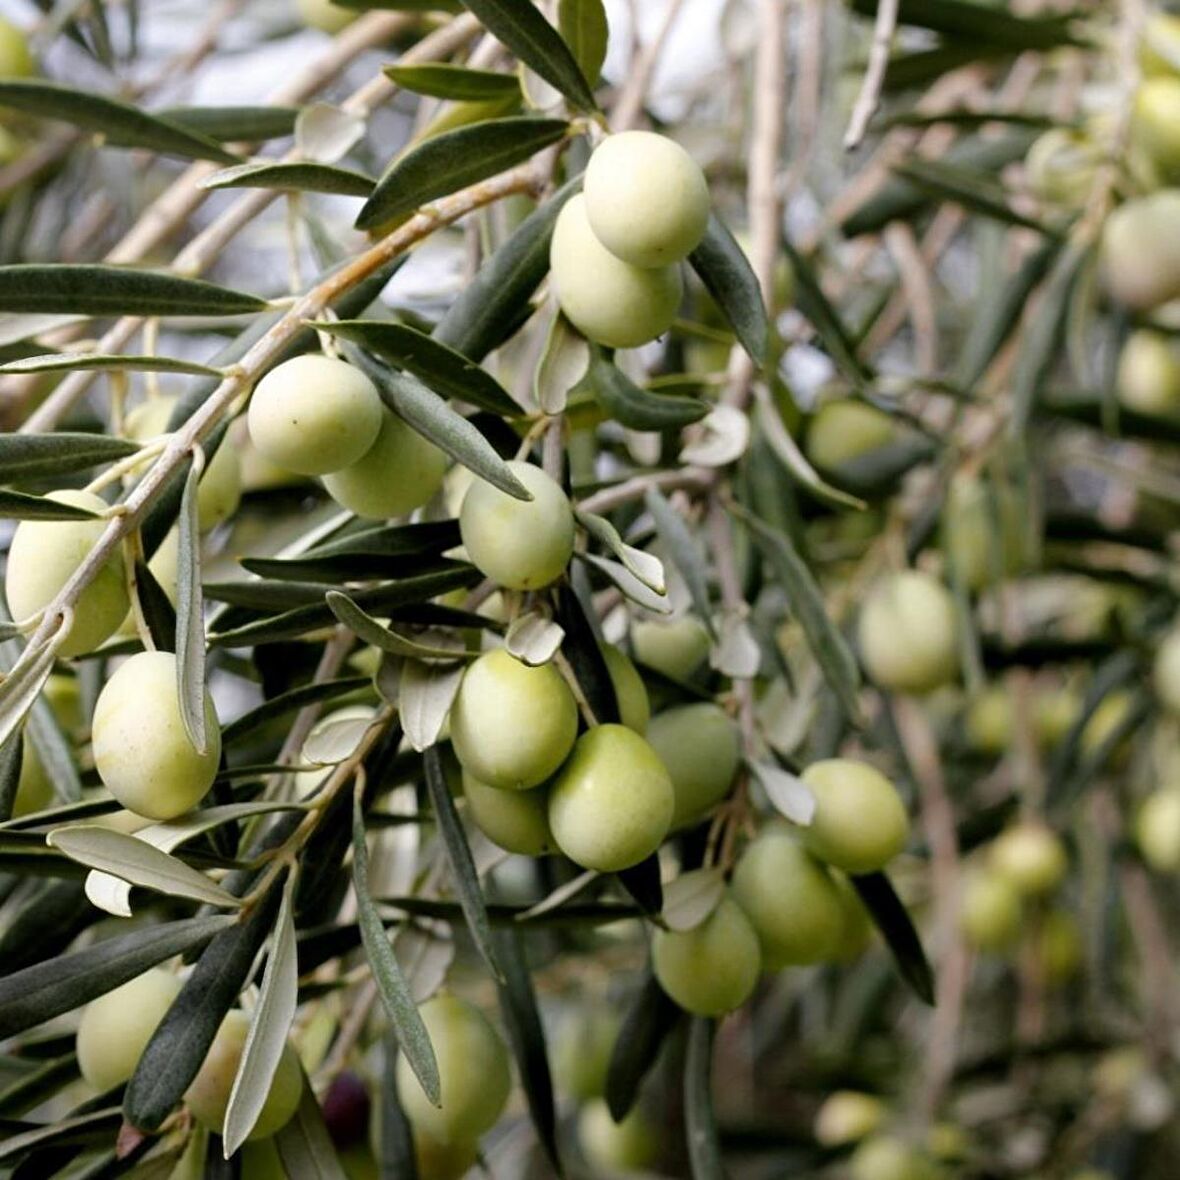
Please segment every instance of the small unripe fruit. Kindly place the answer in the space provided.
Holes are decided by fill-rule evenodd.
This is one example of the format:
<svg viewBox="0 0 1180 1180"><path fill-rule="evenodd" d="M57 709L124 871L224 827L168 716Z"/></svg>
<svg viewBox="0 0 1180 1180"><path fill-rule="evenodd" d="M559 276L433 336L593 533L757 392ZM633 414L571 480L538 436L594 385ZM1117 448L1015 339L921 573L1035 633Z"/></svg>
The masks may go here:
<svg viewBox="0 0 1180 1180"><path fill-rule="evenodd" d="M562 575L574 550L574 518L568 499L558 484L538 467L515 460L507 465L512 473L533 497L530 501L518 500L480 478L473 481L464 498L460 515L460 533L469 558L480 571L504 587L515 589L536 589L549 584Z"/></svg>
<svg viewBox="0 0 1180 1180"><path fill-rule="evenodd" d="M634 348L667 332L676 317L682 294L682 281L677 265L646 269L636 267L615 257L595 236L586 213L584 196L580 194L569 199L558 216L550 246L551 279L561 310L574 326L589 339L610 348Z"/></svg>
<svg viewBox="0 0 1180 1180"><path fill-rule="evenodd" d="M463 789L469 817L487 837L500 847L515 854L536 857L553 853L557 849L549 828L547 792L543 787L525 791L508 790L487 786L465 773L463 777Z"/></svg>
<svg viewBox="0 0 1180 1180"><path fill-rule="evenodd" d="M1142 81L1136 94L1132 113L1131 132L1133 142L1144 152L1164 179L1175 179L1180 167L1180 78L1160 76Z"/></svg>
<svg viewBox="0 0 1180 1180"><path fill-rule="evenodd" d="M646 687L633 662L618 648L612 645L604 645L602 650L616 698L622 724L642 735L646 733L651 711Z"/></svg>
<svg viewBox="0 0 1180 1180"><path fill-rule="evenodd" d="M1042 200L1072 208L1083 204L1092 188L1097 170L1102 160L1102 148L1081 131L1065 128L1054 128L1045 132L1034 141L1025 158L1025 166L1030 189Z"/></svg>
<svg viewBox="0 0 1180 1180"><path fill-rule="evenodd" d="M500 1036L480 1010L450 994L439 994L420 1006L420 1013L433 1046L440 1076L441 1106L435 1106L428 1099L404 1055L399 1057L396 1067L396 1083L403 1110L414 1129L444 1144L473 1142L496 1123L506 1104L511 1082L507 1051Z"/></svg>
<svg viewBox="0 0 1180 1180"><path fill-rule="evenodd" d="M79 1068L84 1079L95 1091L102 1093L130 1079L146 1046L180 990L180 982L174 974L162 968L153 968L89 1003L84 1010L78 1027L76 1049Z"/></svg>
<svg viewBox="0 0 1180 1180"><path fill-rule="evenodd" d="M382 415L380 431L375 442L357 462L324 477L324 487L336 502L358 516L369 519L385 519L404 515L430 500L440 488L448 466L447 455L389 410Z"/></svg>
<svg viewBox="0 0 1180 1180"><path fill-rule="evenodd" d="M1104 225L1102 247L1103 264L1108 288L1115 299L1134 309L1145 310L1180 296L1180 235L1176 232L1180 223L1180 191L1167 189L1125 202L1108 216Z"/></svg>
<svg viewBox="0 0 1180 1180"><path fill-rule="evenodd" d="M593 1166L613 1174L641 1171L652 1165L659 1156L660 1134L641 1107L635 1106L620 1123L614 1121L604 1100L596 1100L585 1105L579 1114L577 1127L579 1143L587 1161Z"/></svg>
<svg viewBox="0 0 1180 1180"><path fill-rule="evenodd" d="M1040 969L1044 982L1050 986L1061 986L1075 976L1082 960L1082 941L1076 918L1066 910L1054 909L1044 916L1040 929L1037 949Z"/></svg>
<svg viewBox="0 0 1180 1180"><path fill-rule="evenodd" d="M185 1102L196 1121L213 1131L221 1133L232 1088L251 1023L250 1017L239 1008L227 1013L200 1068L185 1094ZM250 1140L264 1139L280 1131L295 1113L302 1095L303 1079L298 1056L289 1044L285 1044L266 1099L254 1127L248 1136Z"/></svg>
<svg viewBox="0 0 1180 1180"><path fill-rule="evenodd" d="M831 877L841 898L844 914L844 919L839 942L832 957L838 963L851 963L867 950L874 938L875 927L864 904L848 876L838 870L831 870Z"/></svg>
<svg viewBox="0 0 1180 1180"><path fill-rule="evenodd" d="M12 809L12 818L17 818L43 810L51 804L54 797L53 786L35 749L27 737L22 737L22 758L20 772Z"/></svg>
<svg viewBox="0 0 1180 1180"><path fill-rule="evenodd" d="M672 823L674 828L699 817L720 801L728 794L740 761L740 745L738 729L733 720L715 704L702 702L669 709L653 718L647 729L647 739L668 770L675 794L675 805Z"/></svg>
<svg viewBox="0 0 1180 1180"><path fill-rule="evenodd" d="M605 1089L610 1060L619 1029L619 1016L607 1007L594 1007L589 1012L579 1009L576 1016L565 1020L560 1026L553 1045L553 1071L558 1088L566 1095L579 1101L589 1101L602 1096Z"/></svg>
<svg viewBox="0 0 1180 1180"><path fill-rule="evenodd" d="M23 30L8 20L0 17L0 79L10 80L30 77L37 71L29 46L27 37Z"/></svg>
<svg viewBox="0 0 1180 1180"><path fill-rule="evenodd" d="M955 604L944 584L918 571L906 571L887 578L872 590L861 611L857 631L862 659L867 672L875 683L886 690L924 694L952 681L958 672L959 658Z"/></svg>
<svg viewBox="0 0 1180 1180"><path fill-rule="evenodd" d="M283 362L268 372L258 383L251 396L247 419L251 440L264 457L282 468L305 475L323 475L342 470L361 459L378 438L384 411L376 387L364 373L346 362L320 354L308 354Z"/></svg>
<svg viewBox="0 0 1180 1180"><path fill-rule="evenodd" d="M74 574L107 529L105 519L69 521L25 520L17 526L10 545L5 578L5 594L12 619L23 621L48 606ZM60 656L69 657L93 651L114 633L130 609L121 554L117 550L101 567L93 581L82 591L75 606L72 628L57 650ZM101 514L109 506L92 492L64 490L47 493L51 500Z"/></svg>
<svg viewBox="0 0 1180 1180"><path fill-rule="evenodd" d="M932 1180L934 1171L930 1161L916 1149L898 1138L888 1135L878 1135L864 1141L857 1149L849 1161L849 1180Z"/></svg>
<svg viewBox="0 0 1180 1180"><path fill-rule="evenodd" d="M652 268L680 262L701 243L708 221L710 200L704 173L688 153L675 141L649 131L626 131L607 137L592 153L584 175L585 211L594 235L614 256L636 267Z"/></svg>
<svg viewBox="0 0 1180 1180"><path fill-rule="evenodd" d="M824 1102L817 1113L814 1126L815 1139L823 1146L834 1147L857 1142L877 1131L884 1122L887 1111L884 1103L877 1097L862 1092L845 1090L832 1093Z"/></svg>
<svg viewBox="0 0 1180 1180"><path fill-rule="evenodd" d="M463 1180L477 1163L479 1155L478 1141L466 1140L445 1143L441 1142L420 1129L415 1129L413 1135L418 1180Z"/></svg>
<svg viewBox="0 0 1180 1180"><path fill-rule="evenodd" d="M1001 952L1010 949L1020 937L1023 914L1020 895L1008 880L992 872L978 871L967 877L963 884L960 903L959 926L966 942L976 949L991 952Z"/></svg>
<svg viewBox="0 0 1180 1180"><path fill-rule="evenodd" d="M1147 329L1137 329L1129 334L1119 356L1116 387L1120 402L1129 409L1149 416L1170 417L1180 415L1180 347L1167 335Z"/></svg>
<svg viewBox="0 0 1180 1180"><path fill-rule="evenodd" d="M845 464L886 445L898 437L894 419L874 406L850 399L839 399L822 404L810 420L805 438L805 453L814 466L831 474Z"/></svg>
<svg viewBox="0 0 1180 1180"><path fill-rule="evenodd" d="M705 661L710 649L710 638L704 623L694 615L686 615L669 622L659 622L651 620L637 620L631 627L631 642L636 659L642 664L674 680L688 681Z"/></svg>
<svg viewBox="0 0 1180 1180"><path fill-rule="evenodd" d="M620 724L593 727L578 740L570 757L550 791L549 820L556 843L576 864L603 872L616 872L636 864L658 849L669 830L674 806L674 792L668 773L652 747L640 735Z"/></svg>
<svg viewBox="0 0 1180 1180"><path fill-rule="evenodd" d="M998 757L1006 753L1012 744L1014 719L1012 700L1004 686L994 685L987 688L972 700L965 711L963 722L965 736L972 749L982 754Z"/></svg>
<svg viewBox="0 0 1180 1180"><path fill-rule="evenodd" d="M1023 896L1037 896L1050 892L1058 886L1065 875L1068 865L1065 849L1056 834L1042 824L1035 822L1023 822L1007 829L994 840L990 849L990 860L993 871L1006 879Z"/></svg>
<svg viewBox="0 0 1180 1180"><path fill-rule="evenodd" d="M189 740L181 717L175 656L167 652L141 652L127 659L110 678L96 701L92 728L94 761L102 781L124 808L153 820L171 820L187 812L207 793L216 775L220 759L221 741L217 716L210 696L205 692L206 753L200 755Z"/></svg>
<svg viewBox="0 0 1180 1180"><path fill-rule="evenodd" d="M468 667L450 713L450 732L455 753L465 770L482 783L495 788L521 790L537 786L561 766L573 746L577 729L577 706L561 674L550 664L530 668L500 648L483 655Z"/></svg>
<svg viewBox="0 0 1180 1180"><path fill-rule="evenodd" d="M816 798L816 808L811 824L800 832L804 845L820 859L849 873L862 874L880 870L903 849L908 838L909 827L907 814L895 787L885 776L868 764L846 759L830 759L811 764L801 776Z"/></svg>
<svg viewBox="0 0 1180 1180"><path fill-rule="evenodd" d="M764 968L775 971L789 965L814 963L834 958L844 931L846 919L844 905L834 881L824 865L811 856L787 824L776 820L763 828L745 850L737 864L732 883L733 896L746 913L760 941Z"/></svg>
<svg viewBox="0 0 1180 1180"><path fill-rule="evenodd" d="M1180 628L1175 628L1162 641L1157 650L1153 667L1153 683L1157 697L1164 708L1174 715L1180 715Z"/></svg>
<svg viewBox="0 0 1180 1180"><path fill-rule="evenodd" d="M298 17L306 26L332 34L338 33L355 20L358 13L338 6L329 0L294 0L295 10Z"/></svg>
<svg viewBox="0 0 1180 1180"><path fill-rule="evenodd" d="M1180 787L1170 786L1153 792L1142 803L1135 821L1135 838L1141 854L1150 867L1161 873L1174 873L1180 870Z"/></svg>
<svg viewBox="0 0 1180 1180"><path fill-rule="evenodd" d="M1128 690L1116 690L1107 694L1095 708L1086 724L1081 736L1080 747L1086 756L1096 755L1125 723L1133 703L1133 697ZM1126 752L1127 737L1125 732L1110 755L1115 761Z"/></svg>
<svg viewBox="0 0 1180 1180"><path fill-rule="evenodd" d="M682 1009L700 1016L719 1016L741 1007L753 992L762 968L758 937L741 907L726 895L709 916L698 927L685 931L658 930L653 934L652 953L654 972L662 988Z"/></svg>
<svg viewBox="0 0 1180 1180"><path fill-rule="evenodd" d="M974 477L959 477L951 482L944 508L945 516L943 531L947 555L955 574L968 589L977 590L1000 578L1018 572L1025 558L1024 509L1018 498L1005 488L997 488L993 493L986 484Z"/></svg>
<svg viewBox="0 0 1180 1180"><path fill-rule="evenodd" d="M1180 74L1180 17L1168 12L1156 11L1148 16L1144 24L1139 49L1140 65L1145 76L1150 77Z"/></svg>
<svg viewBox="0 0 1180 1180"><path fill-rule="evenodd" d="M1059 687L1038 695L1034 702L1033 719L1034 734L1041 749L1051 749L1062 741L1076 720L1080 710L1081 702L1076 692L1068 688Z"/></svg>

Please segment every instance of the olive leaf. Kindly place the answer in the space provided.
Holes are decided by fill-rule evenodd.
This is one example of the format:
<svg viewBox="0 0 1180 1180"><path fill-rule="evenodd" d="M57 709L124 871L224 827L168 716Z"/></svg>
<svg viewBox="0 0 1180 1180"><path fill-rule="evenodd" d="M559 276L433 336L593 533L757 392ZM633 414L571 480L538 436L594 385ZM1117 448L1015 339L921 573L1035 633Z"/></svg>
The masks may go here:
<svg viewBox="0 0 1180 1180"><path fill-rule="evenodd" d="M209 748L211 735L207 731L206 704L206 643L204 630L198 509L199 481L204 465L193 460L186 476L178 522L178 541L176 659L180 711L186 734L198 754L204 755Z"/></svg>
<svg viewBox="0 0 1180 1180"><path fill-rule="evenodd" d="M510 625L505 635L505 646L509 653L526 665L539 666L550 662L560 649L565 634L561 626L539 611L532 611L518 616Z"/></svg>
<svg viewBox="0 0 1180 1180"><path fill-rule="evenodd" d="M135 355L70 352L30 356L0 364L0 374L31 374L51 372L101 370L162 372L191 375L222 376L222 370L203 363L152 355L140 356ZM113 443L124 441L95 434L87 437ZM42 437L63 438L62 434ZM27 438L39 436L15 436Z"/></svg>
<svg viewBox="0 0 1180 1180"><path fill-rule="evenodd" d="M747 760L746 765L751 774L765 793L775 810L797 825L804 827L809 826L813 820L816 807L815 797L804 780L778 766L755 760Z"/></svg>
<svg viewBox="0 0 1180 1180"><path fill-rule="evenodd" d="M287 106L175 106L158 110L157 115L208 138L226 142L252 142L285 137L293 133L300 108Z"/></svg>
<svg viewBox="0 0 1180 1180"><path fill-rule="evenodd" d="M681 1012L649 971L626 1013L613 1047L608 1067L605 1097L612 1118L617 1122L622 1121L633 1108L643 1081L655 1064L667 1036L680 1021Z"/></svg>
<svg viewBox="0 0 1180 1180"><path fill-rule="evenodd" d="M881 932L894 958L901 976L922 1001L933 1006L935 1002L934 975L908 913L895 893L887 876L882 872L849 877L874 923Z"/></svg>
<svg viewBox="0 0 1180 1180"><path fill-rule="evenodd" d="M704 238L689 257L689 262L729 322L742 345L755 363L761 365L765 362L770 332L768 317L758 280L743 249L721 219L711 213Z"/></svg>
<svg viewBox="0 0 1180 1180"><path fill-rule="evenodd" d="M711 1092L714 1021L701 1017L695 1017L690 1021L684 1071L684 1104L686 1136L692 1180L724 1180L720 1145Z"/></svg>
<svg viewBox="0 0 1180 1180"><path fill-rule="evenodd" d="M664 890L664 902L661 914L664 925L670 930L678 932L690 931L700 926L715 910L725 893L725 880L723 872L717 868L703 868L680 874Z"/></svg>
<svg viewBox="0 0 1180 1180"><path fill-rule="evenodd" d="M652 487L645 493L644 502L655 522L658 535L686 585L695 611L710 632L714 635L707 580L707 567L698 546L682 516L676 511L658 488Z"/></svg>
<svg viewBox="0 0 1180 1180"><path fill-rule="evenodd" d="M397 701L401 720L406 739L416 752L426 751L438 740L462 680L464 669L462 664L453 663L441 664L434 662L428 663L415 659L405 659L401 669Z"/></svg>
<svg viewBox="0 0 1180 1180"><path fill-rule="evenodd" d="M0 479L7 483L65 475L118 461L136 453L141 444L127 440L100 434L73 432L59 432L46 434L26 433L0 433Z"/></svg>
<svg viewBox="0 0 1180 1180"><path fill-rule="evenodd" d="M557 15L558 30L578 65L587 83L592 87L598 79L606 54L609 35L608 20L603 0L559 0Z"/></svg>
<svg viewBox="0 0 1180 1180"><path fill-rule="evenodd" d="M589 535L609 549L626 570L654 594L662 597L667 594L666 579L662 561L657 557L633 546L626 544L613 524L604 517L576 508L575 515L577 520Z"/></svg>
<svg viewBox="0 0 1180 1180"><path fill-rule="evenodd" d="M385 66L382 72L395 84L414 93L459 101L486 101L520 93L520 84L517 75L443 63L423 63L425 64Z"/></svg>
<svg viewBox="0 0 1180 1180"><path fill-rule="evenodd" d="M238 164L215 173L202 181L202 187L212 189L250 187L330 194L368 198L377 183L374 178L359 172L337 166L303 160L299 161L257 161Z"/></svg>
<svg viewBox="0 0 1180 1180"><path fill-rule="evenodd" d="M273 1138L287 1176L298 1176L302 1180L348 1180L324 1121L313 1087L305 1074L303 1079L301 1100L295 1114Z"/></svg>

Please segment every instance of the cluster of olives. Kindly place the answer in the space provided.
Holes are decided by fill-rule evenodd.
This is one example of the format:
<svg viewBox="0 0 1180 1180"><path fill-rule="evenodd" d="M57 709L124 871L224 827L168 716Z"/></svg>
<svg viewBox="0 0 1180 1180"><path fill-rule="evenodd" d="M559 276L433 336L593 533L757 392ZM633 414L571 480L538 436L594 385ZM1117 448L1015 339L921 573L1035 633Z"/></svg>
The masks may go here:
<svg viewBox="0 0 1180 1180"><path fill-rule="evenodd" d="M551 278L558 302L567 319L588 339L610 348L632 348L658 337L672 326L684 294L679 264L699 245L706 231L710 200L704 174L688 153L673 141L652 132L628 131L607 137L592 154L584 176L583 192L571 198L558 215L550 247Z"/></svg>

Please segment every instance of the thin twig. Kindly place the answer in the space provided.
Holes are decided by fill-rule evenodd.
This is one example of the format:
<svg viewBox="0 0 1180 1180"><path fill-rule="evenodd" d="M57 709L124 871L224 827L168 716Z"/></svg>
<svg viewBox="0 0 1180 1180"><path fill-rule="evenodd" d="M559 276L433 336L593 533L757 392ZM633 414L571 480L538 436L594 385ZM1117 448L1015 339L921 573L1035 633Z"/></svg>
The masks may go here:
<svg viewBox="0 0 1180 1180"><path fill-rule="evenodd" d="M899 0L878 0L878 4L867 66L844 139L843 144L846 150L852 150L860 144L866 132L870 120L878 107L887 68L890 49L897 23Z"/></svg>
<svg viewBox="0 0 1180 1180"><path fill-rule="evenodd" d="M631 128L638 122L643 111L654 72L676 19L683 5L683 0L668 0L662 24L654 39L633 56L627 79L616 99L612 112L611 125L616 132ZM638 4L632 11L633 33L638 45Z"/></svg>

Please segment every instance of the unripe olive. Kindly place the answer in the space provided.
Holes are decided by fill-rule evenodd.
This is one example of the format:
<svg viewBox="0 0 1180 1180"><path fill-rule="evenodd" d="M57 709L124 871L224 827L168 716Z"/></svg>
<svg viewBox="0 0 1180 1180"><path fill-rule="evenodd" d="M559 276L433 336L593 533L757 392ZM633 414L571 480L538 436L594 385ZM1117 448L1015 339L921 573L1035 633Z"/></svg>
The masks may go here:
<svg viewBox="0 0 1180 1180"><path fill-rule="evenodd" d="M1119 356L1116 384L1119 401L1129 409L1149 416L1172 417L1180 415L1180 347L1167 335L1147 329L1137 329L1129 334Z"/></svg>
<svg viewBox="0 0 1180 1180"><path fill-rule="evenodd" d="M1006 879L1023 896L1038 896L1049 892L1056 888L1064 877L1068 867L1066 852L1059 837L1043 824L1033 821L1020 823L1008 828L995 839L990 848L990 860L993 871Z"/></svg>
<svg viewBox="0 0 1180 1180"><path fill-rule="evenodd" d="M30 77L37 71L24 31L8 20L0 17L0 78L9 80Z"/></svg>
<svg viewBox="0 0 1180 1180"><path fill-rule="evenodd" d="M919 571L903 571L883 580L871 591L860 613L857 632L862 659L867 673L882 689L925 694L953 680L958 672L959 654L955 605L951 594L941 582Z"/></svg>
<svg viewBox="0 0 1180 1180"><path fill-rule="evenodd" d="M539 467L515 460L507 466L533 497L530 501L518 500L481 479L475 478L464 497L459 521L462 541L473 564L500 585L514 589L534 589L548 585L562 575L574 550L574 518L568 499L558 484Z"/></svg>
<svg viewBox="0 0 1180 1180"><path fill-rule="evenodd" d="M606 249L623 261L637 267L653 268L683 261L701 242L708 224L710 197L703 172L684 148L669 138L647 131L626 131L607 137L592 153L584 175L585 212L594 234Z"/></svg>
<svg viewBox="0 0 1180 1180"><path fill-rule="evenodd" d="M1038 745L1044 749L1050 749L1060 743L1069 731L1076 720L1080 710L1081 702L1076 691L1066 687L1059 687L1040 694L1035 698L1033 712L1033 729Z"/></svg>
<svg viewBox="0 0 1180 1180"><path fill-rule="evenodd" d="M198 523L201 531L208 531L231 516L238 508L242 493L241 467L237 453L227 437L221 444L204 469L198 485ZM171 396L159 396L141 403L128 414L124 424L124 431L128 438L141 443L166 433L171 414L177 399Z"/></svg>
<svg viewBox="0 0 1180 1180"><path fill-rule="evenodd" d="M196 1121L213 1131L221 1133L232 1088L251 1023L250 1017L241 1009L232 1009L225 1016L201 1066L185 1094L185 1102ZM265 1139L283 1128L295 1113L302 1095L303 1081L299 1058L290 1044L285 1044L266 1098L254 1127L248 1136L250 1140Z"/></svg>
<svg viewBox="0 0 1180 1180"><path fill-rule="evenodd" d="M837 870L831 870L830 874L842 901L844 916L840 939L832 957L836 962L851 963L866 951L872 942L876 929L862 900L847 875Z"/></svg>
<svg viewBox="0 0 1180 1180"><path fill-rule="evenodd" d="M822 1104L816 1116L814 1127L815 1138L822 1146L833 1147L857 1142L879 1130L885 1120L887 1109L881 1099L869 1094L857 1091L843 1090L832 1093Z"/></svg>
<svg viewBox="0 0 1180 1180"><path fill-rule="evenodd" d="M1040 927L1037 950L1042 978L1048 986L1061 986L1075 976L1082 960L1082 941L1076 918L1066 910L1054 909L1045 914Z"/></svg>
<svg viewBox="0 0 1180 1180"><path fill-rule="evenodd" d="M1102 160L1102 148L1083 132L1067 128L1054 128L1045 132L1034 141L1025 158L1025 166L1030 188L1041 200L1070 207L1077 207L1084 203L1093 186L1097 170Z"/></svg>
<svg viewBox="0 0 1180 1180"><path fill-rule="evenodd" d="M584 196L580 194L568 200L558 216L550 245L551 280L561 309L570 322L589 339L610 348L634 348L667 332L676 317L682 294L682 280L676 264L645 270L616 258L596 237L587 218Z"/></svg>
<svg viewBox="0 0 1180 1180"><path fill-rule="evenodd" d="M265 457L281 467L305 475L325 475L347 467L361 459L377 439L383 420L383 406L375 385L363 372L342 360L318 354L306 354L284 362L269 371L257 384L250 399L247 421L252 442Z"/></svg>
<svg viewBox="0 0 1180 1180"><path fill-rule="evenodd" d="M982 951L1001 952L1010 949L1020 937L1023 913L1020 896L1009 880L992 872L979 870L971 874L964 880L960 902L959 926L965 940L971 946Z"/></svg>
<svg viewBox="0 0 1180 1180"><path fill-rule="evenodd" d="M1150 14L1144 23L1139 49L1139 62L1144 75L1148 77L1180 74L1180 17L1168 12L1157 11Z"/></svg>
<svg viewBox="0 0 1180 1180"><path fill-rule="evenodd" d="M875 406L851 399L839 399L821 404L809 422L805 440L805 453L814 466L830 474L844 464L887 445L897 437L897 430L893 419Z"/></svg>
<svg viewBox="0 0 1180 1180"><path fill-rule="evenodd" d="M689 680L705 661L710 648L710 637L704 623L694 615L686 615L672 621L636 620L631 627L631 642L636 659L642 664L674 680Z"/></svg>
<svg viewBox="0 0 1180 1180"><path fill-rule="evenodd" d="M613 645L603 645L602 651L615 694L622 724L640 734L646 733L651 711L646 687L634 664L626 654Z"/></svg>
<svg viewBox="0 0 1180 1180"><path fill-rule="evenodd" d="M13 803L12 817L16 818L43 810L50 805L54 797L53 785L35 749L27 737L22 737L22 758L18 784Z"/></svg>
<svg viewBox="0 0 1180 1180"><path fill-rule="evenodd" d="M996 757L1003 755L1012 745L1014 720L1012 700L1006 688L1001 685L993 685L986 688L969 703L964 715L964 731L967 740L972 749L980 753Z"/></svg>
<svg viewBox="0 0 1180 1180"><path fill-rule="evenodd" d="M740 740L736 723L714 703L701 702L668 709L652 719L647 730L647 739L668 770L675 794L675 804L672 823L674 828L699 817L724 798L728 793L740 761Z"/></svg>
<svg viewBox="0 0 1180 1180"><path fill-rule="evenodd" d="M641 1106L635 1106L619 1124L615 1122L605 1101L597 1100L585 1104L579 1115L577 1128L579 1144L586 1159L593 1167L612 1173L641 1171L653 1164L659 1155L660 1134Z"/></svg>
<svg viewBox="0 0 1180 1180"><path fill-rule="evenodd" d="M1180 191L1166 189L1140 198L1127 201L1108 216L1103 229L1102 256L1107 285L1114 298L1134 309L1145 310L1180 296L1180 235L1176 232L1180 221Z"/></svg>
<svg viewBox="0 0 1180 1180"><path fill-rule="evenodd" d="M878 871L903 849L908 838L909 826L905 808L893 784L872 766L858 761L837 758L812 763L801 775L817 801L811 825L801 830L802 842L816 857L849 873L860 874Z"/></svg>
<svg viewBox="0 0 1180 1180"><path fill-rule="evenodd" d="M479 1154L478 1142L474 1140L458 1140L447 1143L441 1142L420 1129L415 1129L413 1135L418 1180L462 1180L477 1163Z"/></svg>
<svg viewBox="0 0 1180 1180"><path fill-rule="evenodd" d="M1124 724L1132 707L1133 699L1128 690L1116 690L1107 694L1099 703L1092 713L1083 730L1080 741L1080 747L1086 756L1095 755ZM1116 761L1126 750L1126 734L1117 748L1110 753Z"/></svg>
<svg viewBox="0 0 1180 1180"><path fill-rule="evenodd" d="M5 591L10 615L16 620L26 619L49 605L90 553L108 527L105 519L69 521L25 520L17 526L10 545L5 578ZM59 656L68 657L93 651L115 632L129 609L122 556L117 550L100 568L95 578L81 593L75 605L72 628L58 649ZM76 490L48 492L49 499L98 513L106 511L107 504L92 493Z"/></svg>
<svg viewBox="0 0 1180 1180"><path fill-rule="evenodd" d="M463 791L467 802L468 814L477 827L493 842L507 851L521 855L536 857L556 852L556 846L549 828L547 791L543 787L525 791L508 790L487 786L464 772Z"/></svg>
<svg viewBox="0 0 1180 1180"><path fill-rule="evenodd" d="M431 1104L403 1054L396 1064L396 1086L405 1114L415 1130L444 1144L473 1142L497 1122L506 1104L511 1082L507 1051L499 1034L478 1009L451 994L439 994L421 1005L419 1010L433 1046L440 1078L441 1106Z"/></svg>
<svg viewBox="0 0 1180 1180"><path fill-rule="evenodd" d="M295 9L298 17L306 26L318 29L331 34L337 34L356 19L358 13L338 6L329 0L294 0Z"/></svg>
<svg viewBox="0 0 1180 1180"><path fill-rule="evenodd" d="M610 1060L619 1029L619 1016L610 1008L597 1006L588 1011L579 1010L576 1016L565 1020L559 1027L553 1046L553 1071L558 1088L566 1095L581 1102L602 1097L605 1089Z"/></svg>
<svg viewBox="0 0 1180 1180"><path fill-rule="evenodd" d="M834 957L844 932L846 917L843 901L829 871L804 848L792 829L783 821L776 820L766 825L746 848L738 862L732 881L732 894L747 915L759 939L765 970L778 970L789 965L815 963Z"/></svg>
<svg viewBox="0 0 1180 1180"><path fill-rule="evenodd" d="M102 1093L130 1079L146 1046L180 990L180 981L173 973L162 968L153 968L94 1000L84 1008L77 1032L76 1049L79 1069L84 1079L95 1091Z"/></svg>
<svg viewBox="0 0 1180 1180"><path fill-rule="evenodd" d="M324 486L335 501L358 516L370 519L383 519L405 515L429 501L440 488L448 465L447 455L391 411L384 411L380 431L374 444L353 464L324 477Z"/></svg>
<svg viewBox="0 0 1180 1180"><path fill-rule="evenodd" d="M1160 702L1171 714L1180 715L1180 627L1173 629L1162 641L1157 649L1153 667L1153 685Z"/></svg>
<svg viewBox="0 0 1180 1180"><path fill-rule="evenodd" d="M700 1016L719 1016L741 1007L753 992L762 968L758 936L742 909L731 897L725 896L701 924L688 931L655 930L652 943L653 968L661 987L682 1009Z"/></svg>
<svg viewBox="0 0 1180 1180"><path fill-rule="evenodd" d="M564 762L577 737L577 706L561 674L550 664L530 668L500 648L481 655L466 671L450 713L451 742L462 766L475 778L489 786L504 789L528 789L542 783Z"/></svg>
<svg viewBox="0 0 1180 1180"><path fill-rule="evenodd" d="M866 1140L855 1151L849 1162L849 1180L931 1180L935 1172L930 1161L920 1151L895 1136L881 1134Z"/></svg>
<svg viewBox="0 0 1180 1180"><path fill-rule="evenodd" d="M1170 786L1155 791L1146 798L1139 809L1135 823L1135 838L1141 854L1150 867L1161 873L1174 873L1180 871L1180 787Z"/></svg>
<svg viewBox="0 0 1180 1180"><path fill-rule="evenodd" d="M221 739L216 711L206 690L204 703L207 751L200 755L190 741L181 718L175 656L169 652L142 652L127 659L113 674L102 689L95 706L92 731L94 761L102 781L123 807L153 820L171 820L190 810L208 791L216 775L220 759Z"/></svg>
<svg viewBox="0 0 1180 1180"><path fill-rule="evenodd" d="M244 1143L240 1149L240 1174L243 1179L256 1180L288 1180L288 1176L276 1143L272 1138ZM169 1180L188 1180L187 1174L179 1167L169 1175ZM360 1180L351 1173L345 1164L345 1174L352 1180Z"/></svg>
<svg viewBox="0 0 1180 1180"><path fill-rule="evenodd" d="M1132 113L1131 132L1134 143L1143 151L1165 179L1174 179L1180 170L1180 78L1172 76L1158 76L1142 81L1136 94Z"/></svg>
<svg viewBox="0 0 1180 1180"><path fill-rule="evenodd" d="M609 724L592 728L577 741L570 757L550 790L549 821L556 843L571 860L585 868L613 873L635 865L657 850L669 830L674 807L674 790L664 765L645 739L623 725Z"/></svg>
<svg viewBox="0 0 1180 1180"><path fill-rule="evenodd" d="M997 488L993 494L985 483L974 477L960 476L951 482L944 510L946 515L944 533L947 554L956 575L966 587L977 591L999 577L1019 571L1025 554L1023 509L1017 497L1005 488Z"/></svg>

